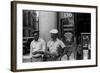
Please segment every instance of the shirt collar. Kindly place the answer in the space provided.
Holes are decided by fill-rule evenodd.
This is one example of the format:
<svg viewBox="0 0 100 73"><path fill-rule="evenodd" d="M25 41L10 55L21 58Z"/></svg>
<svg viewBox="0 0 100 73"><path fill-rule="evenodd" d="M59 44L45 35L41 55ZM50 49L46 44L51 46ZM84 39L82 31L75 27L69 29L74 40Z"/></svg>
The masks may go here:
<svg viewBox="0 0 100 73"><path fill-rule="evenodd" d="M57 40L58 42L58 38L57 37L56 41L53 41L51 38L51 41L56 42Z"/></svg>
<svg viewBox="0 0 100 73"><path fill-rule="evenodd" d="M40 37L39 36L38 41L33 40L36 42L39 42L40 41Z"/></svg>

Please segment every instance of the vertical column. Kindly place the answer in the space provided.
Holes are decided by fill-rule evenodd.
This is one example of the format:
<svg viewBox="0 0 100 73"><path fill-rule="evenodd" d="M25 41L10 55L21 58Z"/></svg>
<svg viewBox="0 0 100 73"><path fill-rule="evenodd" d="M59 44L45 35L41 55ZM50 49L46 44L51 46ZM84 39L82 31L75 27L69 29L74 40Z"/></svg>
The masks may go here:
<svg viewBox="0 0 100 73"><path fill-rule="evenodd" d="M40 37L42 37L47 43L50 38L50 34L49 31L52 29L57 28L57 13L55 12L48 12L44 11L46 12L42 11L39 13L39 25Z"/></svg>

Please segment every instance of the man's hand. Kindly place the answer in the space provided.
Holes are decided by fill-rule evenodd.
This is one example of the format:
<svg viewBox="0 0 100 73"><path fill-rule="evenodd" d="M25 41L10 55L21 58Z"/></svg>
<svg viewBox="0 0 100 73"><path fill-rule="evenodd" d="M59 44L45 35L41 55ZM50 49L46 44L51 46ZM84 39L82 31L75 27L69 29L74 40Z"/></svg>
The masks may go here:
<svg viewBox="0 0 100 73"><path fill-rule="evenodd" d="M59 56L63 55L64 51L65 48L62 48L60 45L57 50L57 52Z"/></svg>

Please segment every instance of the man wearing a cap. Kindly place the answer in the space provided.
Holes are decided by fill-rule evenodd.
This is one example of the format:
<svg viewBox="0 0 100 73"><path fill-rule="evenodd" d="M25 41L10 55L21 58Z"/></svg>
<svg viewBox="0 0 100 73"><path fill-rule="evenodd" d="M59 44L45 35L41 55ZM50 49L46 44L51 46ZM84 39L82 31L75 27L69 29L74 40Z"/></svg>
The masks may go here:
<svg viewBox="0 0 100 73"><path fill-rule="evenodd" d="M45 41L41 38L39 36L39 31L35 31L34 33L33 31L34 40L31 42L30 47L30 51L31 61L33 62L42 61L44 52L45 52Z"/></svg>
<svg viewBox="0 0 100 73"><path fill-rule="evenodd" d="M65 44L60 40L58 38L58 30L57 29L53 29L50 31L51 37L51 41L50 39L48 43L47 44L47 48L50 55L51 53L51 58L50 56L51 59L49 60L54 61L60 60L59 59L59 51L63 50L65 48Z"/></svg>

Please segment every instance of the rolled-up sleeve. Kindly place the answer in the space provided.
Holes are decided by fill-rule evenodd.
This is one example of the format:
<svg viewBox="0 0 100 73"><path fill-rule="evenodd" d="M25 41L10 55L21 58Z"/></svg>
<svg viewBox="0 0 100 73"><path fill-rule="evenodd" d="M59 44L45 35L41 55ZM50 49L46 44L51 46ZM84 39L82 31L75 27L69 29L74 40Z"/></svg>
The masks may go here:
<svg viewBox="0 0 100 73"><path fill-rule="evenodd" d="M61 41L59 41L59 45L63 48L65 47L65 44Z"/></svg>

